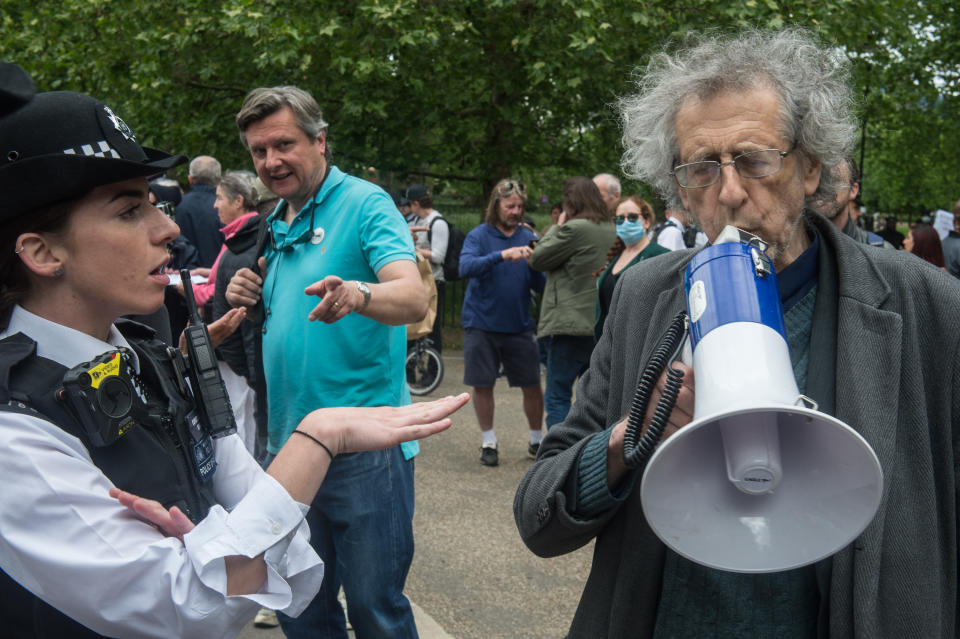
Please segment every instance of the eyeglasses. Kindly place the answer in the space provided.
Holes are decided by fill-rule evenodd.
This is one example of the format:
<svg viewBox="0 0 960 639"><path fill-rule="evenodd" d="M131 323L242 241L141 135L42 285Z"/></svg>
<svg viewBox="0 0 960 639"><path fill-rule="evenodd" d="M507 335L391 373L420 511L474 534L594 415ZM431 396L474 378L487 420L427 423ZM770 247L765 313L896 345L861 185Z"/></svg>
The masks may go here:
<svg viewBox="0 0 960 639"><path fill-rule="evenodd" d="M512 181L508 181L498 185L497 191L499 196L505 196L513 192L516 192L525 198L526 192L526 187L523 183Z"/></svg>
<svg viewBox="0 0 960 639"><path fill-rule="evenodd" d="M796 142L786 152L778 149L766 149L747 152L739 155L727 162L720 162L711 160L694 162L676 166L670 174L676 179L680 187L691 189L708 187L718 182L723 166L733 165L738 174L744 178L756 179L776 174L782 167L782 160L796 148Z"/></svg>
<svg viewBox="0 0 960 639"><path fill-rule="evenodd" d="M643 216L639 213L630 213L625 216L615 216L615 220L617 225L621 225L626 221L633 223L637 222Z"/></svg>

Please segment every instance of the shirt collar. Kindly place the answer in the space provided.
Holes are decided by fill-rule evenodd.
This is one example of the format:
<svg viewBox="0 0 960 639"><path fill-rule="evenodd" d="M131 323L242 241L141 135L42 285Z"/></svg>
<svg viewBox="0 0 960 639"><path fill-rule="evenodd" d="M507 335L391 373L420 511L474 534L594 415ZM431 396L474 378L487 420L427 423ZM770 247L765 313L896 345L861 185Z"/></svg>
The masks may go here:
<svg viewBox="0 0 960 639"><path fill-rule="evenodd" d="M320 207L329 194L346 178L346 174L333 165L328 164L326 172L318 190L314 196L297 214L293 219L290 226L292 227L298 219L305 217L305 215ZM290 204L285 200L282 199L269 218L269 222L282 221L285 214Z"/></svg>
<svg viewBox="0 0 960 639"><path fill-rule="evenodd" d="M327 171L315 196L308 206L312 206L317 207L321 206L330 193L346 178L346 174L339 170L336 166L328 165Z"/></svg>
<svg viewBox="0 0 960 639"><path fill-rule="evenodd" d="M7 328L0 335L0 339L19 332L29 337L37 343L37 355L49 359L69 368L83 362L90 361L105 352L122 347L127 348L132 355L135 368L139 372L139 364L135 351L112 323L106 343L87 334L51 321L30 312L18 305L14 305Z"/></svg>
<svg viewBox="0 0 960 639"><path fill-rule="evenodd" d="M510 236L506 235L500 228L490 222L485 225L488 227L488 232L496 237L505 239L509 239L514 238L517 234L522 232L525 227L519 225Z"/></svg>

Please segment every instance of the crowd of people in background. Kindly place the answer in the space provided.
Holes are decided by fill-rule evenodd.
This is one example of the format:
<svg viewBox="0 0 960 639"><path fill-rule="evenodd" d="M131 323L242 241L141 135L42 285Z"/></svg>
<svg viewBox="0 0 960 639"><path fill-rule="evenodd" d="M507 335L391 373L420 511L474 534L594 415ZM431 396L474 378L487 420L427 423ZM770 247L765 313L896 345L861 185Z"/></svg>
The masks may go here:
<svg viewBox="0 0 960 639"><path fill-rule="evenodd" d="M638 194L621 195L621 181L611 173L599 173L591 179L574 176L563 182L561 199L549 206L549 218L539 230L525 211L530 204L524 183L508 178L498 183L491 194L484 221L471 232L460 263L460 275L465 281L461 321L464 332L465 384L473 389L475 408L481 430L481 463L488 466L499 465L498 440L493 428L493 386L504 375L508 384L523 389L523 406L530 426L529 457L534 458L542 437L541 418L547 429L566 418L575 382L586 369L594 346L601 336L616 285L622 272L640 262L676 250L701 248L709 241L695 219L680 203L664 207L658 216L652 204ZM862 216L861 179L856 161L849 157L833 170L834 199L809 204L857 242L909 252L960 277L960 201L953 219L955 227L942 240L927 215L909 226L906 236L899 231L896 216ZM447 237L447 225L438 211L414 204L421 197L432 208L434 198L418 183L393 198L410 225L417 249L431 261L439 287L442 282L442 265ZM542 372L539 382L534 376L527 341L536 340ZM441 316L437 316L431 339L441 340ZM480 346L480 336L505 342ZM872 231L873 220L883 221L883 229ZM507 243L488 243L492 233ZM513 189L506 199L500 195L506 188ZM430 233L435 226L443 229L442 233Z"/></svg>
<svg viewBox="0 0 960 639"><path fill-rule="evenodd" d="M529 215L527 185L511 177L498 182L491 192L482 222L466 234L457 276L465 281L462 306L464 385L470 387L480 433L480 463L491 468L499 464L499 442L494 426L496 402L493 390L499 378L520 389L528 430L528 459L536 460L545 431L567 419L575 383L587 370L594 347L601 338L618 282L629 268L672 251L701 248L708 240L693 216L678 203L665 207L659 216L651 203L637 194L622 195L620 181L611 173L601 173L592 178L573 176L562 183L562 198L550 207L549 221L538 229ZM240 169L222 172L215 158L200 155L190 163L190 189L185 195L178 183L164 176L150 180L150 199L185 231L169 243L171 275L188 268L194 281L193 293L208 322L221 319L233 308L226 291L235 275L265 253L268 240L284 255L284 247L317 237L313 222L301 232L265 228L281 200L255 172ZM813 202L811 206L857 242L906 251L960 278L960 200L954 209L953 229L942 239L927 215L901 233L895 216L887 216L877 233L864 227L869 217L860 215L860 178L856 163L849 157L834 170L835 200ZM245 448L265 466L271 462L267 381L264 369L263 319L243 323L217 347L218 363ZM429 262L437 292L436 305L443 307L445 296L444 262L450 237L449 221L434 207L434 196L425 185L414 183L393 195L393 204L407 224L415 251ZM298 620L262 607L254 621L259 628L282 624L289 637L327 623L344 624L339 605L331 609L342 578L328 570L328 585ZM156 326L169 342L187 323L183 283L169 286L161 313L170 328L155 316L137 316L138 320ZM362 627L364 616L386 623L358 587L343 583L353 602L353 613ZM315 532L336 527L329 504L310 522ZM428 339L439 352L443 348L442 313L437 315ZM317 546L322 558L333 557L335 545ZM341 491L344 480L327 479L327 485ZM340 520L344 526L356 518L347 510ZM400 491L396 502L413 505ZM329 609L338 611L329 622L326 618ZM369 590L372 602L382 591Z"/></svg>

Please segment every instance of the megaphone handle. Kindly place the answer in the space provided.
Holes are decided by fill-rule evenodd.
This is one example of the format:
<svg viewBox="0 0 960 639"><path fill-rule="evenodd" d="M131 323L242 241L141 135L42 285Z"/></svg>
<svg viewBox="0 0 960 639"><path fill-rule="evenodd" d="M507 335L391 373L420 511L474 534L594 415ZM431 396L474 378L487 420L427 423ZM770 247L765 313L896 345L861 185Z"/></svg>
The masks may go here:
<svg viewBox="0 0 960 639"><path fill-rule="evenodd" d="M624 464L629 468L634 469L646 464L659 442L675 404L683 379L683 373L671 366L680 356L688 331L686 311L681 311L675 316L641 375L631 404L626 431L624 436L623 455ZM665 387L646 431L641 437L642 426L652 392L661 373L669 365Z"/></svg>

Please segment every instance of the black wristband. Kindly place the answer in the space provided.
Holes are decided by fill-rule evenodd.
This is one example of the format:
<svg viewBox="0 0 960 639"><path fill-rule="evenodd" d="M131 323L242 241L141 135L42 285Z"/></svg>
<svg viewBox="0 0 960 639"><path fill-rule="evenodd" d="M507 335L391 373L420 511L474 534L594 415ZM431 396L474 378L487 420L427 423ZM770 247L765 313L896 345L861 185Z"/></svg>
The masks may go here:
<svg viewBox="0 0 960 639"><path fill-rule="evenodd" d="M331 450L322 442L318 439L306 432L295 429L293 433L302 435L312 440L326 451L330 457L332 461L335 457Z"/></svg>

